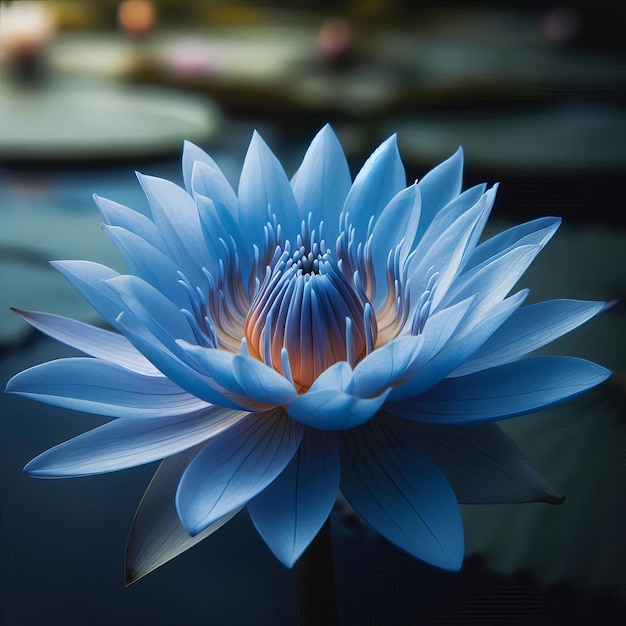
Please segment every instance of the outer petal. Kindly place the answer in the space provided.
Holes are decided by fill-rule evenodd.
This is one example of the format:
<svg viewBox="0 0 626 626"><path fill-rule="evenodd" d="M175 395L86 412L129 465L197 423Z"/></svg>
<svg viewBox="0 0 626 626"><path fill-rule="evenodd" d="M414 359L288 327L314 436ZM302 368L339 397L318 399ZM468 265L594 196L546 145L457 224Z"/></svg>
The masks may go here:
<svg viewBox="0 0 626 626"><path fill-rule="evenodd" d="M155 336L150 334L137 318L125 312L118 320L118 324L133 345L140 351L168 378L190 393L208 402L231 408L245 409L226 396L218 383L201 371L192 367L169 350L163 346Z"/></svg>
<svg viewBox="0 0 626 626"><path fill-rule="evenodd" d="M420 302L420 298L425 291L433 273L438 273L432 297L432 310L436 309L445 296L450 285L459 273L469 245L473 239L474 232L482 223L483 215L490 210L489 196L487 191L474 206L466 211L443 232L438 235L430 247L426 249L429 239L425 237L425 244L417 246L410 260L408 269L411 310ZM411 325L414 311L409 314L408 324Z"/></svg>
<svg viewBox="0 0 626 626"><path fill-rule="evenodd" d="M17 314L34 327L52 337L91 356L105 360L136 373L152 376L163 376L140 352L138 352L123 335L60 316L52 314L14 309Z"/></svg>
<svg viewBox="0 0 626 626"><path fill-rule="evenodd" d="M195 163L199 161L212 168L219 169L214 159L198 146L187 140L183 142L182 165L182 173L185 188L190 195L193 195L192 180L192 176Z"/></svg>
<svg viewBox="0 0 626 626"><path fill-rule="evenodd" d="M188 393L164 377L146 376L128 371L106 361L90 358L66 358L34 366L16 375L8 382L6 391L58 406L96 414L118 417L155 417L176 416L197 411L208 406L205 402Z"/></svg>
<svg viewBox="0 0 626 626"><path fill-rule="evenodd" d="M396 134L394 134L382 143L368 159L356 177L347 197L343 208L342 215L349 214L349 220L355 227L355 240L365 242L369 223L372 218L375 223L388 202L402 189L406 186L406 178L403 165L398 151Z"/></svg>
<svg viewBox="0 0 626 626"><path fill-rule="evenodd" d="M123 310L123 305L120 298L104 285L104 281L119 276L117 272L103 265L87 261L55 261L50 264L62 274L70 282L102 317L113 326L116 327L116 319Z"/></svg>
<svg viewBox="0 0 626 626"><path fill-rule="evenodd" d="M475 504L486 504L536 502L560 503L564 500L533 468L524 454L496 423L442 427L438 425L413 423L417 437L449 480L460 503Z"/></svg>
<svg viewBox="0 0 626 626"><path fill-rule="evenodd" d="M477 246L471 255L466 267L466 271L510 249L521 245L538 243L536 233L543 234L548 233L559 226L561 219L554 217L542 217L510 228L498 234Z"/></svg>
<svg viewBox="0 0 626 626"><path fill-rule="evenodd" d="M225 207L233 218L237 216L237 197L230 184L227 180L222 172L216 164L210 165L202 161L196 161L193 166L192 179L192 195L199 194L208 198L217 204L219 203Z"/></svg>
<svg viewBox="0 0 626 626"><path fill-rule="evenodd" d="M218 407L212 407L186 416L147 419L141 418L127 418L115 420L54 447L29 462L24 469L28 475L45 478L54 478L90 475L125 469L158 460L177 453L205 441L230 428L246 417L247 413Z"/></svg>
<svg viewBox="0 0 626 626"><path fill-rule="evenodd" d="M290 184L281 164L258 133L254 131L244 162L238 190L239 208L239 221L242 232L258 238L259 243L263 242L262 235L264 227L271 214L275 214L286 238L293 237L299 231L300 217Z"/></svg>
<svg viewBox="0 0 626 626"><path fill-rule="evenodd" d="M186 277L194 286L207 287L206 278L201 270L204 266L213 273L217 269L206 248L198 214L193 198L182 189L170 181L156 177L143 175L138 173L137 176L149 202L154 218L172 258Z"/></svg>
<svg viewBox="0 0 626 626"><path fill-rule="evenodd" d="M422 446L414 431L398 420L378 418L361 427L343 433L341 450L342 462L341 490L350 504L365 521L389 540L412 555L438 567L454 571L459 570L463 559L463 527L455 495L448 481Z"/></svg>
<svg viewBox="0 0 626 626"><path fill-rule="evenodd" d="M123 228L142 238L154 247L162 252L166 252L167 248L157 227L149 218L136 211L118 203L94 194L93 198L103 216L105 222L109 225Z"/></svg>
<svg viewBox="0 0 626 626"><path fill-rule="evenodd" d="M607 305L601 302L590 302L571 300L552 300L523 307L514 312L508 320L473 354L471 358L450 374L451 377L461 376L507 363L516 360L556 339L584 323L605 309Z"/></svg>
<svg viewBox="0 0 626 626"><path fill-rule="evenodd" d="M181 522L190 534L195 535L223 516L243 505L260 492L278 476L289 462L299 447L302 437L303 428L281 411L250 414L248 418L213 440L191 463L181 478L176 496L176 505Z"/></svg>
<svg viewBox="0 0 626 626"><path fill-rule="evenodd" d="M387 294L388 272L388 253L402 242L399 260L399 264L402 268L412 248L412 244L419 223L421 200L417 185L412 185L396 194L387 205L373 228L371 239L368 243L371 252L372 264L374 269L377 288L374 305L377 309Z"/></svg>
<svg viewBox="0 0 626 626"><path fill-rule="evenodd" d="M304 219L310 212L316 220L325 222L323 231L327 241L334 242L338 234L338 211L343 206L352 182L348 165L342 148L332 128L327 124L319 132L311 143L298 170L291 180L293 192L299 211L299 215Z"/></svg>
<svg viewBox="0 0 626 626"><path fill-rule="evenodd" d="M194 546L220 528L237 514L240 509L236 509L218 520L193 537L189 535L180 522L175 505L175 494L180 478L190 462L205 445L201 444L163 460L147 489L136 512L131 529L126 551L126 581L127 586Z"/></svg>
<svg viewBox="0 0 626 626"><path fill-rule="evenodd" d="M297 452L282 473L265 489L247 504L252 520L258 531L277 558L288 567L292 567L315 536L332 510L339 490L340 469L338 448L336 438L327 434L305 428L303 440Z"/></svg>
<svg viewBox="0 0 626 626"><path fill-rule="evenodd" d="M136 276L126 275L105 282L107 286L123 301L126 310L138 319L160 342L174 353L182 353L175 341L177 339L196 343L196 338L187 319L178 307L169 300L158 290Z"/></svg>
<svg viewBox="0 0 626 626"><path fill-rule="evenodd" d="M466 323L467 317L463 319L449 341L435 354L430 359L418 354L413 366L414 374L405 384L393 390L390 397L392 401L414 397L433 386L447 376L480 347L495 331L502 324L519 308L528 294L528 291L521 291L511 297L492 306L477 323ZM425 340L425 346L429 343Z"/></svg>
<svg viewBox="0 0 626 626"><path fill-rule="evenodd" d="M154 287L179 307L190 308L189 297L186 291L179 283L178 267L173 263L171 259L140 237L122 228L116 227L110 227L105 225L103 229L115 244L131 274L135 275Z"/></svg>
<svg viewBox="0 0 626 626"><path fill-rule="evenodd" d="M421 422L441 424L466 424L486 422L511 417L543 408L579 394L607 379L612 373L603 367L582 359L567 357L542 357L523 360L456 378L447 378L418 397L406 402L388 405L386 409L394 414Z"/></svg>
<svg viewBox="0 0 626 626"><path fill-rule="evenodd" d="M422 199L423 209L417 237L421 237L440 210L461 192L463 165L463 150L460 146L453 155L428 172L418 184Z"/></svg>

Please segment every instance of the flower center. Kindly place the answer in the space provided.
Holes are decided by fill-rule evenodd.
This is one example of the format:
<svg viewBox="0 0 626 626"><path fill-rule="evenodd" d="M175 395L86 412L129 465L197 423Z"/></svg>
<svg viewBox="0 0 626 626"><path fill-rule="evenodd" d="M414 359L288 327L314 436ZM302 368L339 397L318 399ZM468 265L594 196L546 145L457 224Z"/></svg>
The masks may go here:
<svg viewBox="0 0 626 626"><path fill-rule="evenodd" d="M341 263L337 263L323 240L316 242L314 232L309 238L302 229L304 234L299 236L293 249L289 241L277 247L261 284L250 307L244 326L249 352L286 376L291 376L296 386L307 389L325 369L340 361L347 361L352 365L372 350L376 337L376 324L371 306L366 297L356 287L352 278L344 275ZM285 363L283 349L287 350Z"/></svg>

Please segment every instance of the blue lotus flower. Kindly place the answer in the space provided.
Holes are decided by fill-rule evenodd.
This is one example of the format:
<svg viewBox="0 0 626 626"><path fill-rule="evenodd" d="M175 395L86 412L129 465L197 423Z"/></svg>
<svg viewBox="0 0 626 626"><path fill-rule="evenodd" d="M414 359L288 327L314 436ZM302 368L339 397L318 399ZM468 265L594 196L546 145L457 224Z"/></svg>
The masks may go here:
<svg viewBox="0 0 626 626"><path fill-rule="evenodd" d="M561 500L494 421L534 411L583 392L609 377L608 370L584 360L566 357L521 358L586 321L604 309L604 303L557 300L522 306L529 291L509 292L560 224L554 216L530 221L478 243L497 191L481 184L461 192L463 154L460 150L408 188L394 136L383 142L352 181L344 152L329 125L316 135L292 181L258 133L251 140L236 194L212 158L188 142L183 151L184 189L167 180L138 175L152 210L152 220L113 201L96 197L108 233L130 269L126 276L89 261L61 261L54 265L115 330L108 331L51 314L19 311L31 325L89 355L44 363L20 373L9 382L8 390L49 404L118 418L47 451L28 463L24 472L37 478L94 475L163 459L137 512L127 551L128 579L132 581L202 540L246 507L258 531L277 558L291 567L329 516L339 490L364 521L404 551L438 567L457 571L463 560L463 532L458 503L495 503Z"/></svg>

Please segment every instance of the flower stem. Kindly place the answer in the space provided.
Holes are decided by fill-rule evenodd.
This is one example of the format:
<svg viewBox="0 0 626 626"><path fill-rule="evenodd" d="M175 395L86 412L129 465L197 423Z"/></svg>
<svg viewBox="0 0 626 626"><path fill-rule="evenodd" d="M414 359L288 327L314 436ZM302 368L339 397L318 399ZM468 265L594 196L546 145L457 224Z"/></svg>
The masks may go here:
<svg viewBox="0 0 626 626"><path fill-rule="evenodd" d="M296 566L297 571L300 601L300 626L339 626L339 612L336 594L331 539L330 521L327 520L316 537L301 557Z"/></svg>

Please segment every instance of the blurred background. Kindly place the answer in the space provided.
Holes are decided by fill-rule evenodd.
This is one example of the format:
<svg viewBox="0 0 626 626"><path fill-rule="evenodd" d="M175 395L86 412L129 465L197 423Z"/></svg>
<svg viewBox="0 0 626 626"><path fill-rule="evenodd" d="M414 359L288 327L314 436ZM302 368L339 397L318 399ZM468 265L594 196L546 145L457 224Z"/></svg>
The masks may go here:
<svg viewBox="0 0 626 626"><path fill-rule="evenodd" d="M346 625L586 623L626 624L626 373L625 312L626 222L623 191L626 162L626 9L621 1L411 2L407 0L282 1L65 1L0 3L0 373L2 386L17 370L73 352L31 331L8 307L45 310L100 324L96 315L46 262L55 259L91 259L122 270L122 263L102 232L91 194L95 193L148 212L133 170L180 180L180 155L184 138L208 150L235 187L251 131L257 128L292 175L317 129L330 121L344 146L354 174L380 141L397 131L409 181L419 177L463 144L466 157L465 184L502 181L489 232L541 215L562 215L564 226L519 284L531 288L531 301L561 297L618 301L608 312L543 351L586 357L614 370L614 376L600 388L559 408L503 424L567 500L558 507L543 504L463 507L466 530L466 562L460 575L445 574L410 559L370 531L339 504L332 517L340 605ZM289 626L297 622L296 579L269 554L244 512L208 540L130 587L123 588L124 547L134 511L155 467L74 480L36 481L22 476L22 466L39 452L101 423L101 418L60 410L16 397L1 396L0 623L6 626L40 624L183 624Z"/></svg>

